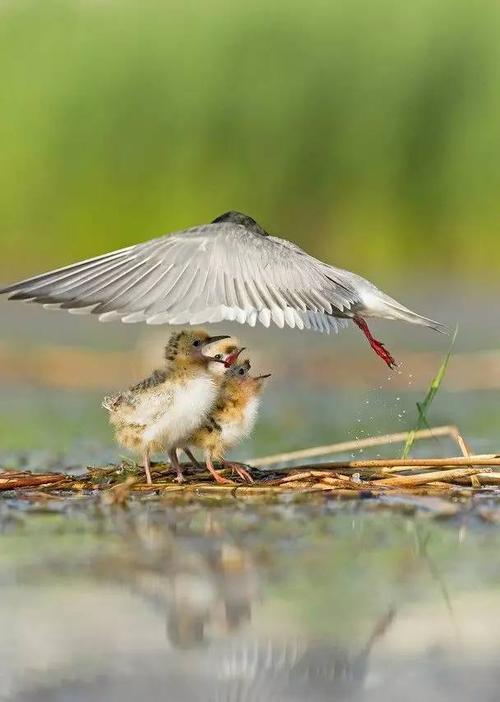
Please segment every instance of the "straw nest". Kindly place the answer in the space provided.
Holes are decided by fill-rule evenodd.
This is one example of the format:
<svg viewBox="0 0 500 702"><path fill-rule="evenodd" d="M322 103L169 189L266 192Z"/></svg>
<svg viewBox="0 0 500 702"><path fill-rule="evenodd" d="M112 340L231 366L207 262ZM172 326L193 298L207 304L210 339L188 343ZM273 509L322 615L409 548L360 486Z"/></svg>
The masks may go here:
<svg viewBox="0 0 500 702"><path fill-rule="evenodd" d="M208 472L186 468L186 482L179 484L173 480L174 474L168 464L154 464L152 472L154 485L144 483L142 469L127 463L102 467L88 467L85 474L76 476L63 473L35 473L4 470L0 475L0 491L35 492L56 495L82 494L99 491L108 502L123 502L132 494L184 495L188 496L225 495L236 498L321 493L330 498L355 499L385 495L426 495L442 497L472 495L485 488L500 485L500 454L472 455L456 426L447 426L415 432L415 440L447 436L455 440L461 455L447 457L413 458L388 458L365 460L309 462L315 459L364 448L401 443L407 439L407 432L318 447L250 460L254 482L245 484L235 479L229 484L215 484ZM290 467L290 463L298 461L299 465Z"/></svg>

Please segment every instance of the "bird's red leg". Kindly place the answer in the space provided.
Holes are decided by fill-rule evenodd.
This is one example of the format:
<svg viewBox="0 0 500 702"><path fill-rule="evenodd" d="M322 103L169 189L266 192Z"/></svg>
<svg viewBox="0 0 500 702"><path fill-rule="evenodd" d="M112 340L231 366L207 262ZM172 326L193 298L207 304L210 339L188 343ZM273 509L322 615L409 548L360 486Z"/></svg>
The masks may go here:
<svg viewBox="0 0 500 702"><path fill-rule="evenodd" d="M379 357L381 357L390 369L394 369L397 367L397 363L393 357L385 347L383 343L375 339L372 335L365 320L360 317L353 317L353 320L358 327L362 330L369 342L371 347Z"/></svg>

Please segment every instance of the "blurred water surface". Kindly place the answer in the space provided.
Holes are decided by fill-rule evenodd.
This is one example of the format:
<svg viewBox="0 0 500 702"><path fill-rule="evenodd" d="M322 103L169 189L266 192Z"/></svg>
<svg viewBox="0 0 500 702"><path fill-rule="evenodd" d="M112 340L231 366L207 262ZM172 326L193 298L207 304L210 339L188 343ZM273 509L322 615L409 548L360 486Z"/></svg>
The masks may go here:
<svg viewBox="0 0 500 702"><path fill-rule="evenodd" d="M11 702L134 701L138 700L276 702L307 700L430 700L467 702L478 696L487 701L497 700L500 598L499 534L496 528L482 528L475 519L461 516L441 525L428 519L378 511L368 503L354 507L312 500L301 505L215 502L167 504L155 498L123 508L109 508L88 497L66 504L51 500L38 505L7 500L2 504L0 568L0 699Z"/></svg>

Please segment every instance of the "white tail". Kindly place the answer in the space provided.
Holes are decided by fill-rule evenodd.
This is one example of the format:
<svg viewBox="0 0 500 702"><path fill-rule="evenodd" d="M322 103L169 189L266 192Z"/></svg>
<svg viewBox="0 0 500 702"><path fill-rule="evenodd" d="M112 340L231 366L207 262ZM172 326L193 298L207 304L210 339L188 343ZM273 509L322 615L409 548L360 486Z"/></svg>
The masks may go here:
<svg viewBox="0 0 500 702"><path fill-rule="evenodd" d="M360 316L365 317L370 317L405 321L409 323L429 327L441 333L447 334L451 332L446 325L416 313L401 304L381 291L377 290L370 290L361 294L363 306L359 311Z"/></svg>

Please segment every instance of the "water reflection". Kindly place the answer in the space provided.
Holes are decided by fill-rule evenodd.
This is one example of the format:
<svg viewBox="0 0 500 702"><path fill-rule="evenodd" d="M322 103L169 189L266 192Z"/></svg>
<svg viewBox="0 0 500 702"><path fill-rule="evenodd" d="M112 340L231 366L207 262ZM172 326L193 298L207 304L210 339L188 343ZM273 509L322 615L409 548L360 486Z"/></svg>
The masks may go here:
<svg viewBox="0 0 500 702"><path fill-rule="evenodd" d="M0 641L0 699L20 701L167 700L183 702L278 702L306 700L420 700L424 693L430 700L468 700L473 680L483 699L498 699L493 695L499 677L495 661L500 639L493 619L500 613L498 538L493 530L483 531L473 524L444 526L400 517L318 504L221 506L208 510L194 503L169 507L153 501L145 507L134 504L126 509L103 507L84 497L70 507L52 502L25 511L11 504L0 556L0 617L3 635Z"/></svg>

